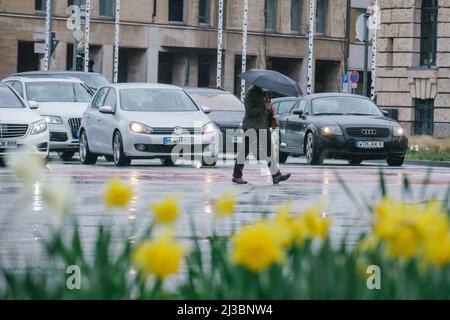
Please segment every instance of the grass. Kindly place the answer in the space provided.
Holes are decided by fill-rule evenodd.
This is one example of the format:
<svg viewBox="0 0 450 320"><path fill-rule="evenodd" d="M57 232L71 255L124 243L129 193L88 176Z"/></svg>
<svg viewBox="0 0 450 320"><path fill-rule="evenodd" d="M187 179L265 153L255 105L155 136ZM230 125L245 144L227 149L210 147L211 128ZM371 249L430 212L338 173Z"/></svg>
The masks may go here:
<svg viewBox="0 0 450 320"><path fill-rule="evenodd" d="M407 159L416 160L443 161L450 161L450 138L443 139L439 139L431 136L411 136L409 139L409 147L408 151L406 155Z"/></svg>

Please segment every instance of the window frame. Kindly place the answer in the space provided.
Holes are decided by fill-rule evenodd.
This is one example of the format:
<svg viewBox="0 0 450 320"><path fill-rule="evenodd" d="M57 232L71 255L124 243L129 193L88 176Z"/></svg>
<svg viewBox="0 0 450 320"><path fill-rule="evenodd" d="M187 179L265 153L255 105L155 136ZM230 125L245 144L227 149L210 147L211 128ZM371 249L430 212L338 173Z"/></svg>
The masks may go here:
<svg viewBox="0 0 450 320"><path fill-rule="evenodd" d="M268 32L276 32L277 30L277 4L278 6L277 0L265 0L264 12L265 26L265 30ZM268 14L269 10L268 5L269 1L273 3L272 4L274 10L272 15L273 17L272 24L274 25L270 26L268 24Z"/></svg>
<svg viewBox="0 0 450 320"><path fill-rule="evenodd" d="M177 20L171 20L170 17L170 9L171 1L177 1L175 0L169 0L167 1L168 9L168 23L171 24L186 24L187 18L187 7L188 1L184 0L179 0L183 2L182 14L182 19L181 21Z"/></svg>
<svg viewBox="0 0 450 320"><path fill-rule="evenodd" d="M319 35L325 35L327 30L328 10L328 0L316 0L316 18L315 33ZM319 10L319 3L321 3L321 7L320 5L321 10ZM321 29L319 32L319 24L320 22ZM319 19L321 15L322 19Z"/></svg>
<svg viewBox="0 0 450 320"><path fill-rule="evenodd" d="M112 4L112 9L111 15L102 14L102 3L104 4L106 0L99 0L98 4L99 8L98 13L99 11L99 18L104 19L112 20L115 19L116 13L115 14L116 9L116 5L115 0L110 0Z"/></svg>
<svg viewBox="0 0 450 320"><path fill-rule="evenodd" d="M425 4L426 0L423 0L421 10L420 33L420 59L419 57L420 66L425 67L431 68L436 66L437 60L437 49L438 27L438 12L439 8L437 0L430 0L433 4L430 6L425 6L428 4ZM426 27L425 18L428 14L428 18L432 17L433 21L428 22L431 26L432 32L430 36L427 28ZM429 55L431 55L431 61L427 62ZM429 45L430 41L432 44L431 49Z"/></svg>
<svg viewBox="0 0 450 320"><path fill-rule="evenodd" d="M35 12L40 13L45 13L46 11L46 0L35 0L35 4L34 6ZM38 3L39 1L41 4L41 5L39 8Z"/></svg>
<svg viewBox="0 0 450 320"><path fill-rule="evenodd" d="M303 34L302 30L303 14L303 2L302 0L291 0L291 8L290 6L291 12L291 33L298 34ZM294 29L293 17L295 16L294 13L293 7L294 1L296 1L298 4L298 10L297 15L298 23L296 27L296 29Z"/></svg>
<svg viewBox="0 0 450 320"><path fill-rule="evenodd" d="M102 106L111 88L109 87L104 87L97 90L96 94L92 100L90 108L93 109L98 110L100 106ZM97 103L103 90L107 91L106 92L105 96L104 96L102 101L98 105Z"/></svg>
<svg viewBox="0 0 450 320"><path fill-rule="evenodd" d="M211 24L211 1L213 0L199 0L198 18L198 22L199 26L210 26ZM203 17L204 16L200 16L200 12L201 2L204 1L205 7L205 17L204 15L205 21L200 21L201 17Z"/></svg>

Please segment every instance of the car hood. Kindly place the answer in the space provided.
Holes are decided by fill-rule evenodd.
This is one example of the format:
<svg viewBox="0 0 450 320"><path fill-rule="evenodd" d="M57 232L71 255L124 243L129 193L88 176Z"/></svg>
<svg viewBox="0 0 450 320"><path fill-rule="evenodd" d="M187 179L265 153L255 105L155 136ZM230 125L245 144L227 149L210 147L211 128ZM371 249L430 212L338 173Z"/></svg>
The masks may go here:
<svg viewBox="0 0 450 320"><path fill-rule="evenodd" d="M349 127L353 126L362 127L367 126L382 127L391 126L396 123L396 122L385 117L381 116L353 116L355 115L349 116L338 116L335 115L331 116L315 116L315 123L321 126L334 125L338 125L344 127Z"/></svg>
<svg viewBox="0 0 450 320"><path fill-rule="evenodd" d="M134 121L142 123L151 127L155 127L172 128L177 126L185 128L189 128L197 126L202 126L206 124L211 121L209 117L200 111L191 111L187 112L124 112L125 118L129 121Z"/></svg>
<svg viewBox="0 0 450 320"><path fill-rule="evenodd" d="M26 124L30 124L38 121L42 119L42 117L33 111L27 108L14 109L10 108L0 108L0 123L5 123Z"/></svg>
<svg viewBox="0 0 450 320"><path fill-rule="evenodd" d="M87 103L76 103L70 102L72 103L62 102L40 102L37 112L42 115L51 115L69 118L81 118L84 112L87 108L89 104Z"/></svg>
<svg viewBox="0 0 450 320"><path fill-rule="evenodd" d="M221 126L241 126L244 116L244 112L240 111L211 111L208 115L211 120L214 121L216 125Z"/></svg>

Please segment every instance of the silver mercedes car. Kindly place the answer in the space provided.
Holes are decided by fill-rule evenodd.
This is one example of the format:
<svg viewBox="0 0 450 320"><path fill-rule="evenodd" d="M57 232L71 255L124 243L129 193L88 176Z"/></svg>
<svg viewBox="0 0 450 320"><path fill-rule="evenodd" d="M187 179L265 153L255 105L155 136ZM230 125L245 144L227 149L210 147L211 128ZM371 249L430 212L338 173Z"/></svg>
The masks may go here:
<svg viewBox="0 0 450 320"><path fill-rule="evenodd" d="M179 159L200 160L203 166L214 166L217 160L218 148L216 143L218 131L216 127L206 114L210 111L199 108L193 101L181 88L169 85L153 84L120 84L103 86L96 93L83 116L80 131L80 159L83 164L95 164L98 156L105 156L106 160L113 161L118 166L129 166L133 159L161 159L162 165L174 165Z"/></svg>

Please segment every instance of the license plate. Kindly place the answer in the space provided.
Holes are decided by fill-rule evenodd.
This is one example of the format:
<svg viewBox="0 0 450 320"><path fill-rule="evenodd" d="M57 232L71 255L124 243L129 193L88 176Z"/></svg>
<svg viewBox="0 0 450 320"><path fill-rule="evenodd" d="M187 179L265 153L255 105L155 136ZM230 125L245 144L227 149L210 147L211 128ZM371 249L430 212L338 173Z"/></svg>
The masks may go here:
<svg viewBox="0 0 450 320"><path fill-rule="evenodd" d="M0 149L16 149L17 147L17 141L5 140L0 140Z"/></svg>
<svg viewBox="0 0 450 320"><path fill-rule="evenodd" d="M73 131L73 138L78 139L80 136L80 132L79 131L75 131L74 133Z"/></svg>
<svg viewBox="0 0 450 320"><path fill-rule="evenodd" d="M192 137L164 137L163 142L164 145L174 145L179 144L188 145L192 145L194 142L194 138Z"/></svg>
<svg viewBox="0 0 450 320"><path fill-rule="evenodd" d="M356 141L356 148L363 149L383 149L384 147L384 142L382 141Z"/></svg>

